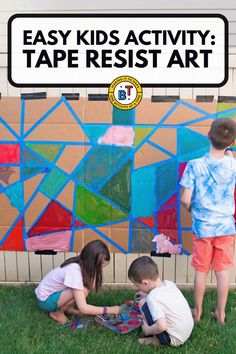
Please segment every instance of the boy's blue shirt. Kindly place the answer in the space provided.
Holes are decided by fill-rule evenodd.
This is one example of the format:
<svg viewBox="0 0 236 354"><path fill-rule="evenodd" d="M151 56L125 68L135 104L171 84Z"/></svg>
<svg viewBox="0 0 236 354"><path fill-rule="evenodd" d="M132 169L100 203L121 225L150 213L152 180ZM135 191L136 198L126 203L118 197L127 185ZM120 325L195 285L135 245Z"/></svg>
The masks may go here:
<svg viewBox="0 0 236 354"><path fill-rule="evenodd" d="M230 235L235 234L235 226L234 213L235 207L234 198L234 194L236 175L236 162L233 158L226 156L221 159L215 159L207 153L203 157L189 161L180 182L180 185L193 191L191 203L191 211L193 222L193 231L197 237L202 238Z"/></svg>

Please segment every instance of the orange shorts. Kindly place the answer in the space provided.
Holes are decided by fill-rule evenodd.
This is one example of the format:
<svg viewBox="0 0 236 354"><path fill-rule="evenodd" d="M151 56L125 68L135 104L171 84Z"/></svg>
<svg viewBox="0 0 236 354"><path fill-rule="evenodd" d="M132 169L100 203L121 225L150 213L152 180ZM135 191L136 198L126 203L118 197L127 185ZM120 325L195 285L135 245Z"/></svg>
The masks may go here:
<svg viewBox="0 0 236 354"><path fill-rule="evenodd" d="M229 269L233 266L234 244L235 239L235 235L231 235L218 237L202 238L198 238L193 233L193 252L192 265L197 271L204 272L208 273L211 268L211 264L214 271L221 271Z"/></svg>

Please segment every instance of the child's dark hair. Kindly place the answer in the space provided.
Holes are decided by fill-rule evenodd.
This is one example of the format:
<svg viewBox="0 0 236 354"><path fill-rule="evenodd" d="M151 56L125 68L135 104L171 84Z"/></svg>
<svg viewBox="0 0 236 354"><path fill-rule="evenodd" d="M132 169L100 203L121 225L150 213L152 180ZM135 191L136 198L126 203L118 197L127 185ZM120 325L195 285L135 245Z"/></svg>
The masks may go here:
<svg viewBox="0 0 236 354"><path fill-rule="evenodd" d="M145 279L155 280L157 279L159 275L158 268L156 264L150 257L146 256L142 256L134 260L131 264L128 271L128 277L131 281L139 284Z"/></svg>
<svg viewBox="0 0 236 354"><path fill-rule="evenodd" d="M233 143L236 137L236 123L230 118L218 118L212 123L209 134L209 137L214 148L221 150L225 149Z"/></svg>
<svg viewBox="0 0 236 354"><path fill-rule="evenodd" d="M110 261L110 254L108 249L105 243L100 240L93 240L86 245L82 250L79 256L73 257L65 261L61 266L62 267L66 266L72 263L78 263L81 267L82 274L84 286L90 290L94 287L97 292L102 283L102 266L104 261Z"/></svg>

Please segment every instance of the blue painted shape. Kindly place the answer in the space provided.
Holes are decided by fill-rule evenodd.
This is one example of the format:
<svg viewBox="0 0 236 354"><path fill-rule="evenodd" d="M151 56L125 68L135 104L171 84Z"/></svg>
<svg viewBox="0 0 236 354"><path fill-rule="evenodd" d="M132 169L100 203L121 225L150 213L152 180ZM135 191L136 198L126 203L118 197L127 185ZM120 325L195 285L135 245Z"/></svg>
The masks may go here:
<svg viewBox="0 0 236 354"><path fill-rule="evenodd" d="M156 199L156 166L150 166L137 170L132 173L131 180L132 181L131 186L131 198L132 202L131 211L133 217L151 217L155 211Z"/></svg>
<svg viewBox="0 0 236 354"><path fill-rule="evenodd" d="M121 110L113 106L113 110L112 115L113 124L122 125L131 125L135 123L135 108L128 110Z"/></svg>
<svg viewBox="0 0 236 354"><path fill-rule="evenodd" d="M21 182L18 182L10 186L5 189L5 193L8 197L12 206L16 208L20 211L23 211L24 209L23 189Z"/></svg>
<svg viewBox="0 0 236 354"><path fill-rule="evenodd" d="M89 138L92 142L97 143L99 138L103 136L106 132L109 127L111 127L111 125L110 124L104 125L90 125L88 124L83 126L85 133Z"/></svg>
<svg viewBox="0 0 236 354"><path fill-rule="evenodd" d="M95 146L89 155L84 160L80 165L74 176L77 180L88 186L89 186L97 191L104 181L108 181L112 177L113 173L112 173L115 168L118 167L129 153L131 148L127 147L105 146Z"/></svg>
<svg viewBox="0 0 236 354"><path fill-rule="evenodd" d="M177 134L178 158L179 162L183 162L203 156L207 151L209 151L210 146L210 142L208 138L200 134L183 127L177 129Z"/></svg>
<svg viewBox="0 0 236 354"><path fill-rule="evenodd" d="M157 189L155 194L157 195L157 201L159 207L164 201L166 201L169 196L176 192L177 186L177 163L176 159L172 159L159 165L157 165L156 173L157 177Z"/></svg>

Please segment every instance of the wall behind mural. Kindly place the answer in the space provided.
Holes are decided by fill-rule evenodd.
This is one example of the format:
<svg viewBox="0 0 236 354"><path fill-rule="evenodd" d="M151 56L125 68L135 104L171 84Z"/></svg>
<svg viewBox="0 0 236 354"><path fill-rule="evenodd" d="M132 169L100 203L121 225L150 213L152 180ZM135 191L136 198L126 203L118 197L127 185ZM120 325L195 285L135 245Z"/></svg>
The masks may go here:
<svg viewBox="0 0 236 354"><path fill-rule="evenodd" d="M103 239L107 244L111 252L149 252L155 249L155 245L152 241L155 235L162 233L168 236L172 244L182 245L182 254L190 254L192 250L191 235L191 217L180 205L180 189L178 182L188 161L201 156L209 150L209 142L207 135L210 124L219 117L236 117L236 104L229 102L197 102L193 100L166 102L154 102L144 98L136 110L124 111L113 108L108 101L91 101L84 98L73 101L63 98L50 98L39 100L26 100L13 97L3 97L0 101L0 250L33 251L37 250L78 251L88 242L94 239Z"/></svg>

